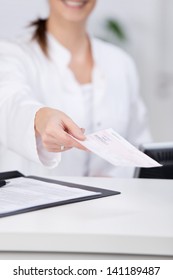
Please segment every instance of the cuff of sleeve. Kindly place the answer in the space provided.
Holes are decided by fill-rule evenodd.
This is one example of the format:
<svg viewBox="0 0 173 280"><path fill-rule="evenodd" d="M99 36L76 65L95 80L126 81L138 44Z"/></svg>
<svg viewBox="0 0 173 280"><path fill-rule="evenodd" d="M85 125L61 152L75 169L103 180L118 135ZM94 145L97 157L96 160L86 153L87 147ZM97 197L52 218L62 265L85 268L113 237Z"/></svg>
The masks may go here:
<svg viewBox="0 0 173 280"><path fill-rule="evenodd" d="M61 154L59 153L55 153L46 151L42 144L42 142L41 137L36 137L36 142L37 150L39 158L43 165L49 168L55 168L59 163L61 159Z"/></svg>

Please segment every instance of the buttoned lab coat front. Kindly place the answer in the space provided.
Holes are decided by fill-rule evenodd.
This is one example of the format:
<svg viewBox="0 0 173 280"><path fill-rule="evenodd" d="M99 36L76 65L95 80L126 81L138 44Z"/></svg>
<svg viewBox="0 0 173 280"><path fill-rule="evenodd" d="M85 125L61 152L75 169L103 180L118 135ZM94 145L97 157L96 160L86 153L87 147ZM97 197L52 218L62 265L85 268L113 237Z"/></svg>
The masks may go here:
<svg viewBox="0 0 173 280"><path fill-rule="evenodd" d="M0 44L0 171L9 170L18 170L26 174L30 174L42 176L54 175L73 176L113 176L126 177L127 168L121 168L113 166L104 160L95 155L74 149L60 154L47 152L42 145L41 139L35 138L34 125L34 120L36 112L43 107L50 107L58 109L64 112L68 115L77 123L79 127L87 127L86 107L90 106L93 112L92 119L92 126L93 132L111 127L133 144L137 146L144 142L148 142L150 138L146 123L146 111L142 101L138 93L138 85L136 73L133 61L125 52L114 46L108 43L103 42L97 39L91 38L91 45L95 64L92 75L92 81L93 95L91 104L86 104L81 87L68 67L71 58L68 50L66 49L48 33L49 59L45 56L36 42L29 39L21 40L17 42L12 42L2 41Z"/></svg>

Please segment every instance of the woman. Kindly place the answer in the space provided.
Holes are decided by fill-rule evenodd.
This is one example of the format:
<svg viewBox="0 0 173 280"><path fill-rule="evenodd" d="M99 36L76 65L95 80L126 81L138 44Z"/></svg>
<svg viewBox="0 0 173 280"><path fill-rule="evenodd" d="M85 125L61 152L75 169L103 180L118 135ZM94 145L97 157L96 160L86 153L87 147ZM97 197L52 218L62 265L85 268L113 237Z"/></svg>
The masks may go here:
<svg viewBox="0 0 173 280"><path fill-rule="evenodd" d="M86 23L89 15L95 6L96 0L49 0L50 14L48 20L39 20L34 23L35 30L33 36L17 43L1 42L0 47L0 126L1 130L0 141L3 149L8 148L16 153L14 164L9 164L7 150L4 151L4 159L1 155L1 169L16 169L27 174L47 175L110 176L125 176L125 169L116 168L98 157L79 149L84 149L71 138L70 134L81 140L85 140L84 129L86 134L94 131L111 127L133 144L138 145L149 140L149 136L145 121L145 109L138 95L137 79L134 65L130 57L118 48L90 37L86 31ZM61 151L63 154L61 159Z"/></svg>

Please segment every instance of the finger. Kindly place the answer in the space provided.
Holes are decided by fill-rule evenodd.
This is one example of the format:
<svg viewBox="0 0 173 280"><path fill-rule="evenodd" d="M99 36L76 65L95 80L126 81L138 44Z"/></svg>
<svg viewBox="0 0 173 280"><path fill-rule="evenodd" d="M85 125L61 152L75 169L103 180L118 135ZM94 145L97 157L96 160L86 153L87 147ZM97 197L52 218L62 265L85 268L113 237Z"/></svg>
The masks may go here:
<svg viewBox="0 0 173 280"><path fill-rule="evenodd" d="M64 146L67 148L71 148L73 147L86 151L86 148L84 147L74 139L73 138L73 137L63 130L56 130L56 134L55 132L54 137L50 138L52 142L52 143L49 144L55 143L53 144L55 144L59 146L63 145Z"/></svg>
<svg viewBox="0 0 173 280"><path fill-rule="evenodd" d="M78 148L78 149L86 151L87 150L83 145L79 143L71 136L67 133L66 132L66 136L64 140L64 145L66 146L75 147L73 148Z"/></svg>
<svg viewBox="0 0 173 280"><path fill-rule="evenodd" d="M82 145L76 141L74 139L73 144L74 142L73 147L84 151L87 151L87 149Z"/></svg>
<svg viewBox="0 0 173 280"><path fill-rule="evenodd" d="M57 130L55 134L54 133L54 138L52 138L52 141L58 145L60 146L63 145L66 147L70 147L68 148L75 147L76 145L76 141L74 140L73 139L68 133L62 130Z"/></svg>
<svg viewBox="0 0 173 280"><path fill-rule="evenodd" d="M80 130L82 129L78 127L69 117L65 116L64 120L64 124L67 132L76 138L82 141L85 140L85 136L82 130Z"/></svg>
<svg viewBox="0 0 173 280"><path fill-rule="evenodd" d="M48 137L46 136L42 137L42 142L43 146L46 150L50 151L54 150L54 151L58 152L62 149L59 148L62 146L66 147L66 149L69 149L73 147L73 145L72 141L67 141L66 137L66 133L62 132L65 134L59 135L59 134L55 136L48 136Z"/></svg>
<svg viewBox="0 0 173 280"><path fill-rule="evenodd" d="M73 148L70 148L64 147L62 151L61 146L52 146L51 148L51 146L47 148L47 150L48 152L61 153L69 150Z"/></svg>
<svg viewBox="0 0 173 280"><path fill-rule="evenodd" d="M66 147L63 149L66 150L73 148L73 147L81 150L88 151L84 146L79 143L74 139L67 133L63 131L62 133L59 133L55 136L57 137L52 136L48 136L50 137L46 140L48 141L44 141L44 145L47 150L57 152L61 152L61 146L62 146Z"/></svg>

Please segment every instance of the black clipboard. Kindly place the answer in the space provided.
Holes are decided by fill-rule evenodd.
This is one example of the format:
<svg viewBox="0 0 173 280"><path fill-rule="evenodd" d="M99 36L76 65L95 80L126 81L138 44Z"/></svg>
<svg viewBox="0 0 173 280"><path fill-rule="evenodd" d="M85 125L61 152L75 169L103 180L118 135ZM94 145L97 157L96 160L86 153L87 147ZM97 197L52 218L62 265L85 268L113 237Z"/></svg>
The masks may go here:
<svg viewBox="0 0 173 280"><path fill-rule="evenodd" d="M21 173L17 171L8 171L10 172L6 172L0 173L0 180L7 180L15 178L22 177L33 179L41 181L55 184L59 184L63 186L66 186L70 188L76 188L95 192L99 192L99 194L95 195L87 196L79 198L71 199L59 202L53 203L49 203L32 207L22 209L9 212L0 214L0 218L30 212L48 208L53 207L69 204L74 203L100 198L116 195L120 194L121 193L117 191L107 190L103 188L99 188L83 185L76 184L67 182L64 182L52 179L48 179L35 176L25 176Z"/></svg>

